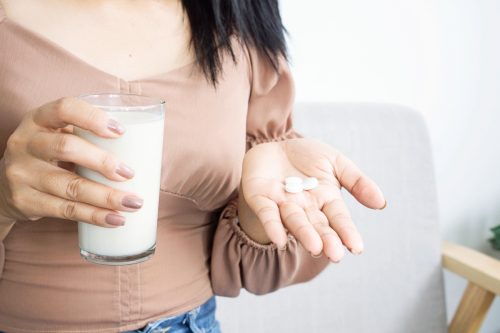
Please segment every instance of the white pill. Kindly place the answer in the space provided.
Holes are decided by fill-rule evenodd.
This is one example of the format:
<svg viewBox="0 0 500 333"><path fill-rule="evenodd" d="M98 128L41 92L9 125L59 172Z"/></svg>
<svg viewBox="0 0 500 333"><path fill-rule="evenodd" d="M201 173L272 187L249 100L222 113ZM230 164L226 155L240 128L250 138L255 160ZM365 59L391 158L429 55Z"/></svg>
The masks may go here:
<svg viewBox="0 0 500 333"><path fill-rule="evenodd" d="M286 184L285 187L286 192L291 193L298 193L302 192L303 188L302 189L302 184L297 184L289 183L291 184Z"/></svg>
<svg viewBox="0 0 500 333"><path fill-rule="evenodd" d="M303 178L292 176L285 178L285 184L302 184L303 180L301 179Z"/></svg>
<svg viewBox="0 0 500 333"><path fill-rule="evenodd" d="M313 177L309 177L309 178L304 179L302 185L304 190L311 190L318 186L319 183L317 178Z"/></svg>

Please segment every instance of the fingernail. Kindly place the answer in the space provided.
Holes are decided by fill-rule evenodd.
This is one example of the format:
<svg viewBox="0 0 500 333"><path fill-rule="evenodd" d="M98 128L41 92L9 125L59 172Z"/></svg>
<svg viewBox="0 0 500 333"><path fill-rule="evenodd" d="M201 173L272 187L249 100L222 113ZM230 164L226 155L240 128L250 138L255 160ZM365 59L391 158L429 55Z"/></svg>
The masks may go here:
<svg viewBox="0 0 500 333"><path fill-rule="evenodd" d="M125 223L125 217L121 215L113 214L111 214L111 213L107 215L105 219L106 223L113 226L123 226Z"/></svg>
<svg viewBox="0 0 500 333"><path fill-rule="evenodd" d="M387 206L387 202L385 199L385 202L383 206L384 207L379 208L379 210L382 210L386 208Z"/></svg>
<svg viewBox="0 0 500 333"><path fill-rule="evenodd" d="M363 253L363 250L359 250L349 249L350 252L355 255L359 255Z"/></svg>
<svg viewBox="0 0 500 333"><path fill-rule="evenodd" d="M136 209L141 208L143 204L143 199L136 196L130 195L126 195L122 200L122 204L124 207Z"/></svg>
<svg viewBox="0 0 500 333"><path fill-rule="evenodd" d="M340 263L340 260L333 260L332 258L328 257L328 258L331 262L336 264Z"/></svg>
<svg viewBox="0 0 500 333"><path fill-rule="evenodd" d="M107 128L113 132L117 134L122 134L126 131L125 130L124 126L114 119L109 119L108 121Z"/></svg>
<svg viewBox="0 0 500 333"><path fill-rule="evenodd" d="M314 255L311 251L310 253L311 257L314 258L318 258L322 257L322 253L321 251L318 255Z"/></svg>
<svg viewBox="0 0 500 333"><path fill-rule="evenodd" d="M278 249L281 251L285 251L287 248L287 244L285 243L286 244L280 247L278 245Z"/></svg>
<svg viewBox="0 0 500 333"><path fill-rule="evenodd" d="M118 174L123 177L128 178L132 178L134 175L135 174L133 170L129 167L123 163L122 163L117 167L118 168L114 171Z"/></svg>

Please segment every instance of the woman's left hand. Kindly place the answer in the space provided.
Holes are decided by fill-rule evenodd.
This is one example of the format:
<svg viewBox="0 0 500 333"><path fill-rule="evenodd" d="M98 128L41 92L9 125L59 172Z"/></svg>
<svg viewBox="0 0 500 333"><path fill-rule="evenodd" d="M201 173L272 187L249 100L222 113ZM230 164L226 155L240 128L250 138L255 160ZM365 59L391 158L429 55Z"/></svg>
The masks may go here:
<svg viewBox="0 0 500 333"><path fill-rule="evenodd" d="M375 183L361 172L353 162L329 145L318 140L306 138L298 138L284 141L264 143L255 146L247 152L244 159L240 192L242 192L246 203L257 217L270 240L282 248L287 242L286 229L313 255L319 255L323 252L331 261L338 262L344 254L343 244L353 253L358 254L363 251L362 239L351 219L350 214L341 196L341 187L345 188L361 203L367 207L375 209L383 209L386 204L383 194ZM298 193L285 192L284 179L289 176L308 177L316 177L320 183L316 188Z"/></svg>

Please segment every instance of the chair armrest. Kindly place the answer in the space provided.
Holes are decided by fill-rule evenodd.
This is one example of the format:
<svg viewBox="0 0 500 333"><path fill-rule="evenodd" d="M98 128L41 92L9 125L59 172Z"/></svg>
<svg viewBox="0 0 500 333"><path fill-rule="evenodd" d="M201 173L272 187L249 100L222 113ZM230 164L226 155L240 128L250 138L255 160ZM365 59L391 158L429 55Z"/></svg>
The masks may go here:
<svg viewBox="0 0 500 333"><path fill-rule="evenodd" d="M477 251L463 246L444 241L442 244L442 263L443 267L465 278L471 282L497 295L500 295L500 261Z"/></svg>

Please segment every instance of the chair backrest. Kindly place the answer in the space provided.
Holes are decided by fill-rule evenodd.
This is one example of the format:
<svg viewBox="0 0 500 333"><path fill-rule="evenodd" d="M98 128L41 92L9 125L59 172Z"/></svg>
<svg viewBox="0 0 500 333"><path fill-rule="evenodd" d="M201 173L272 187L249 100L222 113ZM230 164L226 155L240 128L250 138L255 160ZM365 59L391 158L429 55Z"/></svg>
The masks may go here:
<svg viewBox="0 0 500 333"><path fill-rule="evenodd" d="M426 126L420 114L403 106L382 104L299 104L294 114L294 124L296 129L306 136L320 139L336 147L349 157L380 185L389 203L384 211L372 211L359 204L346 192L344 194L354 220L363 236L365 244L365 253L358 257L348 254L339 265L332 264L311 282L286 288L264 296L255 296L243 291L238 298L218 298L217 316L224 332L233 333L301 332L316 333L332 332L339 333L438 333L446 332L446 318L441 264L437 206L432 153Z"/></svg>

